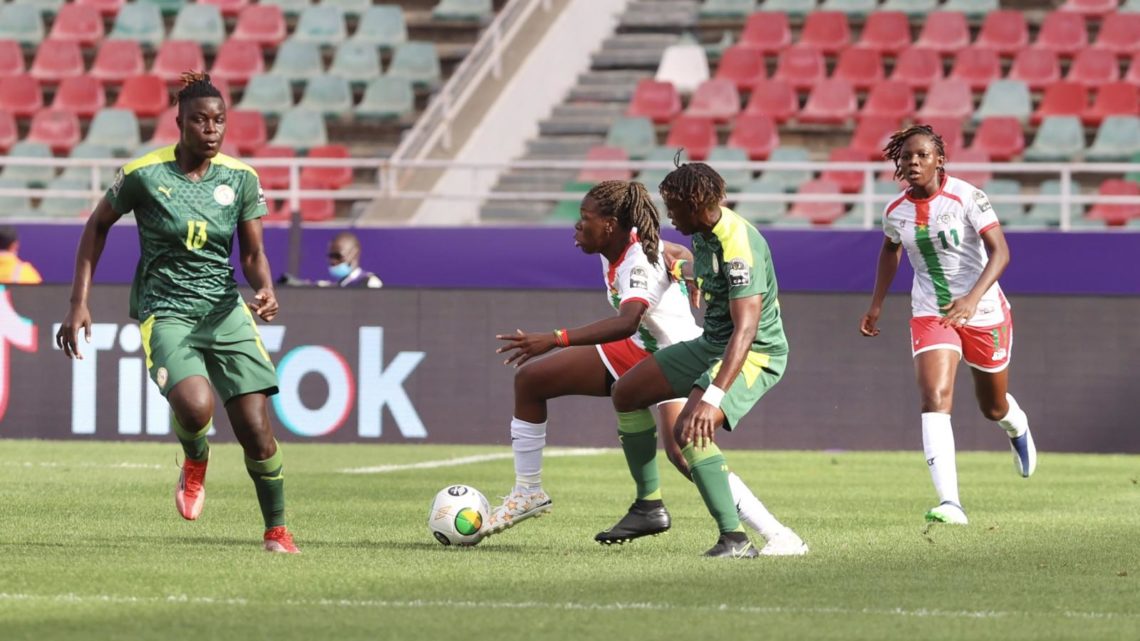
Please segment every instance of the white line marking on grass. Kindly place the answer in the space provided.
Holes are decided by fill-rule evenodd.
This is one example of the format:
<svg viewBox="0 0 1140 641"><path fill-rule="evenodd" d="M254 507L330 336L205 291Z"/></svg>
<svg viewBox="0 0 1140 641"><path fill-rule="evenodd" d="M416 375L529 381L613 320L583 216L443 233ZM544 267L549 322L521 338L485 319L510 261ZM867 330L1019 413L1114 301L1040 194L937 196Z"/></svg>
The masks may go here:
<svg viewBox="0 0 1140 641"><path fill-rule="evenodd" d="M4 462L0 464L6 467L19 467L30 468L34 467L47 468L71 468L75 467L82 468L121 469L167 469L169 466L153 464L122 462L118 463L103 463L81 462L70 463L64 462Z"/></svg>
<svg viewBox="0 0 1140 641"><path fill-rule="evenodd" d="M156 596L45 594L0 593L0 602L52 602L70 604L150 605L163 604L214 605L262 608L273 605L376 609L466 609L596 611L677 611L707 613L730 613L760 615L837 615L844 616L859 615L925 618L982 619L1054 617L1068 619L1132 620L1140 619L1139 613L1071 611L1036 611L958 610L883 608L733 606L728 604L697 606L647 602L624 602L601 603L526 601L522 602L423 600L290 599L278 602L260 602L238 597L217 597L178 595Z"/></svg>
<svg viewBox="0 0 1140 641"><path fill-rule="evenodd" d="M407 464L393 464L365 467L347 468L339 470L343 474L378 474L410 470L442 468L507 459L513 458L513 452L500 453L476 455L446 459L433 460ZM570 449L552 449L545 452L544 457L564 457L597 455L616 450L603 448L574 448Z"/></svg>

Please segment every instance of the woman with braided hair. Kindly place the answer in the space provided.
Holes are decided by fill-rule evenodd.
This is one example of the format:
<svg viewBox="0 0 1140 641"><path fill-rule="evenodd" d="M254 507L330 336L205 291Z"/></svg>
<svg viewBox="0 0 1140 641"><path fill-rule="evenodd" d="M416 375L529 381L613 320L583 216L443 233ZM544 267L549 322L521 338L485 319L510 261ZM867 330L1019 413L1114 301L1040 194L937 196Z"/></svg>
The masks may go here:
<svg viewBox="0 0 1140 641"><path fill-rule="evenodd" d="M124 214L135 213L142 252L131 291L130 316L139 321L149 374L171 406L173 427L186 456L175 490L175 505L184 520L197 520L204 506L204 481L210 452L206 437L213 423L215 388L221 397L235 434L244 451L246 468L254 483L265 526L262 545L268 552L299 553L285 524L282 455L269 424L267 398L277 392L277 373L260 339L252 314L270 322L279 312L264 246L261 217L267 212L257 173L248 165L221 153L226 127L226 107L220 93L205 73L184 73L182 89L176 97L180 141L127 163L89 218L78 247L70 309L55 339L68 358L82 358L78 337L81 329L90 341L92 320L87 304L92 279L110 229ZM243 273L256 292L250 305L244 303L238 292L229 258L235 233L238 237Z"/></svg>
<svg viewBox="0 0 1140 641"><path fill-rule="evenodd" d="M635 182L615 180L599 183L583 197L574 243L586 254L600 254L607 297L618 314L577 328L534 333L517 332L496 337L507 342L497 352L510 354L505 363L519 367L515 376L515 413L510 425L517 483L488 521L492 535L550 510L553 504L541 485L541 464L547 425L547 400L567 395L608 396L615 381L657 350L700 335L679 282L693 257L685 247L661 241L658 213L645 186ZM662 503L655 457L657 442L653 417L648 411L636 421L619 422L619 436L639 491L633 510L636 514L636 527L599 534L600 543L619 543L668 530L672 522ZM744 520L772 541L789 530L777 521L739 478L732 474L734 499ZM662 425L671 427L681 406L665 398L658 406ZM664 440L669 460L688 477L688 466L670 437ZM691 302L696 306L700 294L689 275ZM556 348L563 348L544 358L531 360Z"/></svg>
<svg viewBox="0 0 1140 641"><path fill-rule="evenodd" d="M862 336L878 336L877 324L888 289L896 274L903 247L914 270L912 293L911 346L921 399L921 421L925 456L940 503L925 514L926 521L965 525L968 521L959 499L951 416L953 387L959 360L964 359L972 370L977 402L985 418L996 422L1009 437L1016 473L1025 479L1035 471L1036 453L1026 414L1007 391L1012 342L1012 316L998 279L1010 261L1008 246L986 193L966 182L945 174L946 155L941 137L928 125L916 125L893 134L883 154L896 165L895 178L906 182L908 187L887 205L883 219L884 239L880 251L871 305L859 324Z"/></svg>

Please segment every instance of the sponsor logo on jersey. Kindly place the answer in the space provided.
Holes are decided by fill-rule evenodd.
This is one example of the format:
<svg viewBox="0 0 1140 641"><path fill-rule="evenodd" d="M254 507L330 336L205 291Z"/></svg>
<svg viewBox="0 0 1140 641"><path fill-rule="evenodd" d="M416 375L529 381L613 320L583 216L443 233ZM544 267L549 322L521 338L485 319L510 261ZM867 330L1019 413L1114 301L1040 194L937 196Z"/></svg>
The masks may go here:
<svg viewBox="0 0 1140 641"><path fill-rule="evenodd" d="M728 279L731 287L746 287L751 284L752 275L751 270L743 259L735 258L728 263Z"/></svg>
<svg viewBox="0 0 1140 641"><path fill-rule="evenodd" d="M1003 348L995 350L992 356L992 360L997 361L1003 360L1007 354L1007 350Z"/></svg>
<svg viewBox="0 0 1140 641"><path fill-rule="evenodd" d="M167 199L171 198L172 189L168 187L164 186L160 186L156 189L168 198Z"/></svg>
<svg viewBox="0 0 1140 641"><path fill-rule="evenodd" d="M979 210L983 212L990 211L992 206L987 197L982 191L976 190L973 194L973 198Z"/></svg>
<svg viewBox="0 0 1140 641"><path fill-rule="evenodd" d="M648 275L646 271L643 267L635 267L630 271L629 282L630 289L648 289Z"/></svg>
<svg viewBox="0 0 1140 641"><path fill-rule="evenodd" d="M109 189L114 197L118 197L121 188L125 180L125 176L124 172L120 169L117 174L115 180Z"/></svg>
<svg viewBox="0 0 1140 641"><path fill-rule="evenodd" d="M257 205L265 205L267 201L265 196L264 191L260 184L258 186L258 192Z"/></svg>
<svg viewBox="0 0 1140 641"><path fill-rule="evenodd" d="M232 204L236 200L236 195L233 189L227 185L220 185L213 191L213 197L218 204L222 206L227 206Z"/></svg>
<svg viewBox="0 0 1140 641"><path fill-rule="evenodd" d="M939 214L938 221L943 224L949 224L951 220L951 216L947 213Z"/></svg>

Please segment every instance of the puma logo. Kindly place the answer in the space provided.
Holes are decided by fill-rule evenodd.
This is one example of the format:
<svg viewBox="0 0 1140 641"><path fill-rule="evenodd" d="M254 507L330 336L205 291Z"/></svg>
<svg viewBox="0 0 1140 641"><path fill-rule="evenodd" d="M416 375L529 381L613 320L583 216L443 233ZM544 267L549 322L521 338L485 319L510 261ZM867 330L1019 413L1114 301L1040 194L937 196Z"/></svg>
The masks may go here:
<svg viewBox="0 0 1140 641"><path fill-rule="evenodd" d="M172 189L164 186L161 186L156 189L162 193L169 199L171 197Z"/></svg>

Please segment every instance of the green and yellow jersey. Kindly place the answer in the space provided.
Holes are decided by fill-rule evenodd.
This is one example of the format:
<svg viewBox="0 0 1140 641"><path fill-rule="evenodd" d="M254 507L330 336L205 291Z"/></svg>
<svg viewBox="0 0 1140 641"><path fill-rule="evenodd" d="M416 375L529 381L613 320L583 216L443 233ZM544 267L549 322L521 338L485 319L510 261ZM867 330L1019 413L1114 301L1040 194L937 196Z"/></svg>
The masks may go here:
<svg viewBox="0 0 1140 641"><path fill-rule="evenodd" d="M249 165L220 153L213 158L204 176L197 182L190 180L180 169L175 160L175 145L151 152L125 165L105 196L115 212L122 215L134 211L139 233L141 255L132 286L130 313L132 318L140 320L155 316L198 318L230 310L240 302L230 260L237 223L265 216L267 210L257 174Z"/></svg>

